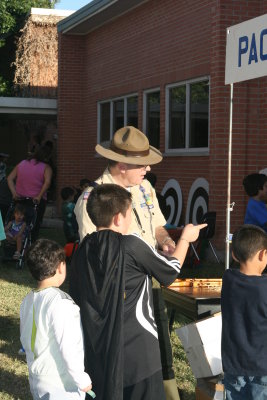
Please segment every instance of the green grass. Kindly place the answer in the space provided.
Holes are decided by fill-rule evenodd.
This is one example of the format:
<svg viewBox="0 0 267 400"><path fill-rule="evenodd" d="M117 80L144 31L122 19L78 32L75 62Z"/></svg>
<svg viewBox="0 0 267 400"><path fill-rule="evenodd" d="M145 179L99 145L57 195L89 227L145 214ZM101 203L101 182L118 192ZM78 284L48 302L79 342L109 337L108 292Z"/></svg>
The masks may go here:
<svg viewBox="0 0 267 400"><path fill-rule="evenodd" d="M20 347L19 334L19 308L22 300L29 291L33 288L35 284L26 267L22 270L16 270L14 262L4 263L0 263L0 371L0 400L28 400L32 398L29 390L27 366L25 358L18 355L18 351ZM176 315L176 317L171 337L174 359L174 364L177 384L179 388L182 400L195 400L195 386L196 382L179 339L175 333L175 329L191 321L180 315ZM181 277L187 277L191 278L196 277L221 277L225 266L217 264L207 265L200 265L193 268L186 266L182 269ZM62 229L47 229L41 229L40 236L52 239L57 241L63 246L65 242L64 235ZM63 290L67 290L67 285L64 285Z"/></svg>

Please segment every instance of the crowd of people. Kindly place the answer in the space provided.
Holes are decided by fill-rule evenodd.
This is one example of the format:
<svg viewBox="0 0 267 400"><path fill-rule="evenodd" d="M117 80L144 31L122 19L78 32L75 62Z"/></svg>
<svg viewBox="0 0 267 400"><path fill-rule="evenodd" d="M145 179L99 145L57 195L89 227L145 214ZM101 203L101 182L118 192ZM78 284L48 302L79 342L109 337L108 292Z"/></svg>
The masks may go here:
<svg viewBox="0 0 267 400"><path fill-rule="evenodd" d="M126 400L179 400L179 394L175 380L166 309L161 290L161 286L168 286L178 277L190 243L197 240L200 230L207 225L186 225L176 245L165 228L167 212L164 200L155 190L156 178L149 167L162 161L162 154L150 145L146 136L135 127L124 127L115 132L112 143L96 145L96 152L107 160L107 167L99 178L94 181L85 178L81 180L79 188L65 187L61 188L62 210L66 242L80 242L72 260L69 281L69 295L59 289L66 277L66 254L58 244L50 240L37 238L46 203L46 194L51 182L52 170L49 160L51 148L37 144L29 156L13 169L6 180L13 199L30 196L38 205L39 213L32 245L28 252L27 263L38 286L23 300L20 311L21 325L21 342L26 354L29 371L30 388L34 399L79 399L88 398ZM254 173L244 177L243 186L249 198L243 225L233 234L232 245L233 259L239 264L239 268L229 269L224 273L221 298L222 314L222 359L226 399L266 399L267 322L265 306L266 276L262 275L267 263L267 175ZM17 205L13 219L2 231L0 219L0 234L16 244L15 257L19 256L25 227L25 210Z"/></svg>

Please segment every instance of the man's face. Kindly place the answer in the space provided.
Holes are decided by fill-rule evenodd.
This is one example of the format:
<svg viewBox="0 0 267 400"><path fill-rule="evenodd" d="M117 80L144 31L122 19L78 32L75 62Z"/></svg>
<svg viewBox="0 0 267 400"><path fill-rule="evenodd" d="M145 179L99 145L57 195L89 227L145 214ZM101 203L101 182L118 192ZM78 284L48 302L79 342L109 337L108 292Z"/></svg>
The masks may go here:
<svg viewBox="0 0 267 400"><path fill-rule="evenodd" d="M147 172L151 170L150 166L148 165L140 165L124 164L125 166L125 170L124 175L126 182L127 180L127 185L125 186L131 186L140 185L142 182Z"/></svg>

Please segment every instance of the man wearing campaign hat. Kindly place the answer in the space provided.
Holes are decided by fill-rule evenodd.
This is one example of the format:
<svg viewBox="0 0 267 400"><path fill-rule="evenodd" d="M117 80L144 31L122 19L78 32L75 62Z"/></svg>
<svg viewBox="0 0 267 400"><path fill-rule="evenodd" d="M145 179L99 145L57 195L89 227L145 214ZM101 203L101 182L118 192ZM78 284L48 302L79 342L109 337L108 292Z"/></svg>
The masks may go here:
<svg viewBox="0 0 267 400"><path fill-rule="evenodd" d="M151 170L150 165L156 164L162 161L162 155L160 151L150 145L146 135L136 128L131 126L125 126L115 132L114 136L111 142L104 144L98 144L95 149L98 154L108 159L108 167L100 177L95 181L95 185L106 183L115 183L125 188L131 192L132 196L132 221L130 226L129 233L137 233L146 241L153 246L168 252L171 254L174 250L175 244L164 227L166 222L160 210L155 191L151 185L145 178L146 173ZM176 385L172 365L172 354L170 340L168 330L168 320L161 292L159 285L153 292L156 323L158 328L164 384L167 400L178 400L179 396ZM74 209L79 228L79 233L81 241L86 235L95 231L95 227L88 215L86 208L87 200L93 187L87 187L79 198Z"/></svg>

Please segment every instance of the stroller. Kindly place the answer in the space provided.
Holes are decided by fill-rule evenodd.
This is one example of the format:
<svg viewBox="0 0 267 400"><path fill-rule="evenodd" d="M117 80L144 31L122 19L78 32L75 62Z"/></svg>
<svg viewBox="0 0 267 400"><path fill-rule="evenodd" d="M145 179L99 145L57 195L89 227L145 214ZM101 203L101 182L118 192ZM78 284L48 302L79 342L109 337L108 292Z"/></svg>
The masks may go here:
<svg viewBox="0 0 267 400"><path fill-rule="evenodd" d="M12 201L7 212L5 223L6 226L13 218L14 214L14 210L17 203L19 203L23 205L25 209L25 217L26 227L24 233L23 241L22 245L21 254L19 258L15 260L17 269L22 269L24 265L25 261L25 256L27 249L31 244L31 233L35 225L37 216L37 212L38 204L34 202L32 198L20 198ZM3 248L4 256L2 261L14 261L13 256L16 250L16 243L12 243L5 240L3 243Z"/></svg>

